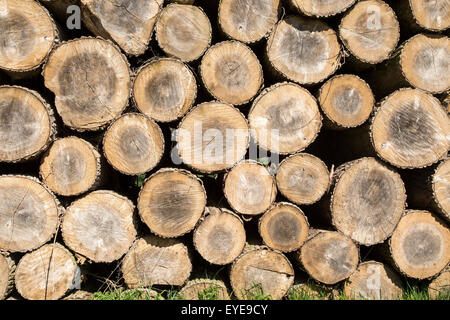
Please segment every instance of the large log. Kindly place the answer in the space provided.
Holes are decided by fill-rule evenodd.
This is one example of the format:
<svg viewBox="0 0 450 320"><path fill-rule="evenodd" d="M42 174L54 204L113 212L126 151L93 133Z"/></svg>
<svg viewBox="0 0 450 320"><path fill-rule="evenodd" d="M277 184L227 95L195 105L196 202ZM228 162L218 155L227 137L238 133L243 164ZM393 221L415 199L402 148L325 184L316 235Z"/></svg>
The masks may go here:
<svg viewBox="0 0 450 320"><path fill-rule="evenodd" d="M14 278L16 266L13 259L11 257L4 255L0 253L0 300L6 299L11 292L14 287Z"/></svg>
<svg viewBox="0 0 450 320"><path fill-rule="evenodd" d="M268 210L264 214L259 220L258 229L264 243L271 248L283 252L290 252L300 248L308 238L309 226L308 221L302 210L293 204L285 202L280 202L275 204Z"/></svg>
<svg viewBox="0 0 450 320"><path fill-rule="evenodd" d="M135 0L131 1L127 0L114 1L92 0L81 0L83 8L83 20L86 25L95 35L110 39L117 43L127 54L134 55L141 55L147 50L153 31L156 21L163 5L164 0Z"/></svg>
<svg viewBox="0 0 450 320"><path fill-rule="evenodd" d="M308 240L297 253L296 257L301 264L312 278L327 285L332 285L346 279L354 273L359 263L359 250L353 241L346 236L338 232L325 231L321 230L314 230Z"/></svg>
<svg viewBox="0 0 450 320"><path fill-rule="evenodd" d="M283 154L288 154L302 151L315 140L322 126L322 120L316 100L307 90L294 83L285 83L278 83L266 89L254 100L248 116L251 133L257 142L261 147L274 153Z"/></svg>
<svg viewBox="0 0 450 320"><path fill-rule="evenodd" d="M134 206L130 200L111 191L99 190L90 193L72 203L67 209L62 221L61 231L65 244L72 250L82 256L94 262L112 262L122 257L129 249L136 237L135 221L133 216Z"/></svg>
<svg viewBox="0 0 450 320"><path fill-rule="evenodd" d="M218 22L221 29L229 38L248 43L252 43L262 40L272 29L278 20L278 13L280 5L280 0L221 0L218 9Z"/></svg>
<svg viewBox="0 0 450 320"><path fill-rule="evenodd" d="M450 7L447 1L414 0L409 0L410 6L414 17L416 22L421 26L426 29L433 31L443 31L450 27Z"/></svg>
<svg viewBox="0 0 450 320"><path fill-rule="evenodd" d="M60 244L56 243L43 246L37 250L27 254L22 257L17 266L15 277L15 281L16 287L21 296L29 300L57 300L63 296L77 285L81 275L80 270L72 254Z"/></svg>
<svg viewBox="0 0 450 320"><path fill-rule="evenodd" d="M390 299L394 300L402 298L403 291L401 278L387 266L375 261L368 261L360 264L355 273L344 283L344 293L347 298L352 299L361 299L365 300L369 299L374 300L386 300Z"/></svg>
<svg viewBox="0 0 450 320"><path fill-rule="evenodd" d="M155 285L160 285L181 286L186 282L190 275L192 266L187 247L183 243L178 240L172 239L164 239L153 236L147 236L137 240L124 259L121 268L126 285L130 288L140 288Z"/></svg>
<svg viewBox="0 0 450 320"><path fill-rule="evenodd" d="M36 92L22 87L14 86L0 86L0 162L17 162L29 160L37 157L47 148L54 138L56 131L56 126L53 111L47 102Z"/></svg>
<svg viewBox="0 0 450 320"><path fill-rule="evenodd" d="M223 171L232 167L245 156L249 145L248 123L244 115L237 109L227 104L213 101L200 104L195 107L183 118L178 127L176 136L178 153L183 163L191 167L197 171L208 173Z"/></svg>
<svg viewBox="0 0 450 320"><path fill-rule="evenodd" d="M165 168L151 175L146 181L140 192L137 205L141 219L149 228L149 230L159 236L169 238L178 237L193 230L202 216L206 205L206 193L201 180L186 170Z"/></svg>
<svg viewBox="0 0 450 320"><path fill-rule="evenodd" d="M413 210L407 210L394 231L389 242L389 247L391 255L396 267L404 274L409 277L419 279L426 279L434 276L441 272L447 265L450 260L450 231L444 222L437 218L427 211Z"/></svg>
<svg viewBox="0 0 450 320"><path fill-rule="evenodd" d="M261 247L253 246L249 246L239 258L233 263L230 273L230 278L231 284L234 294L237 298L242 300L247 299L252 299L255 295L260 294L268 295L274 300L279 300L285 295L293 283L294 279L294 270L288 259L281 253Z"/></svg>
<svg viewBox="0 0 450 320"><path fill-rule="evenodd" d="M196 279L188 282L186 284L179 292L180 298L186 300L231 300L226 286L223 281L218 280L204 279Z"/></svg>
<svg viewBox="0 0 450 320"><path fill-rule="evenodd" d="M126 175L138 175L143 174L155 168L162 158L164 151L164 137L161 129L154 121L139 113L126 113L112 123L107 130L103 139L103 150L105 157L114 169Z"/></svg>
<svg viewBox="0 0 450 320"><path fill-rule="evenodd" d="M207 50L202 59L200 67L200 73L203 83L210 94L215 98L221 101L235 105L240 105L248 103L259 91L263 84L263 71L261 66L257 57L250 48L238 41L225 41L216 44Z"/></svg>
<svg viewBox="0 0 450 320"><path fill-rule="evenodd" d="M274 178L270 173L266 167L259 163L249 160L237 164L225 175L223 191L226 198L231 207L236 211L242 214L251 215L257 215L262 213L268 209L275 200L277 192L276 184Z"/></svg>
<svg viewBox="0 0 450 320"><path fill-rule="evenodd" d="M156 25L156 39L160 47L167 55L175 57L185 62L194 61L201 57L210 45L212 36L212 28L208 17L200 7L190 5L178 4L168 4L162 11Z"/></svg>
<svg viewBox="0 0 450 320"><path fill-rule="evenodd" d="M205 260L212 264L223 265L233 262L242 252L245 246L246 240L246 234L242 220L235 214L225 209L207 207L205 211L205 216L196 228L193 234L193 243L195 248Z"/></svg>
<svg viewBox="0 0 450 320"><path fill-rule="evenodd" d="M301 13L308 16L327 17L338 14L345 11L354 4L357 0L318 0L288 0L289 5L297 10Z"/></svg>
<svg viewBox="0 0 450 320"><path fill-rule="evenodd" d="M330 184L330 174L324 162L315 156L305 153L297 153L286 158L281 162L277 171L276 178L277 187L281 194L291 201L299 205L310 204L316 203L325 193L328 189Z"/></svg>
<svg viewBox="0 0 450 320"><path fill-rule="evenodd" d="M47 58L50 52L59 40L58 32L55 23L45 8L40 5L36 0L25 0L21 1L11 0L6 0L1 2L0 7L0 29L5 31L0 34L0 69L7 71L12 77L23 77L36 74L35 70L39 68Z"/></svg>
<svg viewBox="0 0 450 320"><path fill-rule="evenodd" d="M381 158L400 168L418 168L425 167L437 162L445 157L450 147L449 135L450 131L450 119L437 98L418 89L404 89L394 92L382 101L373 118L371 129L372 142L376 151Z"/></svg>
<svg viewBox="0 0 450 320"><path fill-rule="evenodd" d="M90 143L82 139L73 136L56 140L48 151L42 158L39 174L42 180L54 193L64 196L75 196L86 192L94 188L100 184L103 175L99 153Z"/></svg>
<svg viewBox="0 0 450 320"><path fill-rule="evenodd" d="M362 158L343 165L337 169L337 181L334 188L330 205L333 225L340 231L359 244L372 245L382 242L391 236L404 211L406 198L405 188L400 175L385 166L374 158Z"/></svg>
<svg viewBox="0 0 450 320"><path fill-rule="evenodd" d="M341 21L339 28L339 34L342 41L346 47L356 59L365 63L372 64L377 64L389 58L397 46L400 36L400 32L399 23L394 12L391 7L381 0L368 0L364 1L359 1L344 17Z"/></svg>
<svg viewBox="0 0 450 320"><path fill-rule="evenodd" d="M97 38L87 38L83 37L63 43L51 53L43 71L45 86L55 94L55 106L65 125L78 131L99 130L118 117L128 104L131 86L129 65L126 58L115 45L108 41Z"/></svg>
<svg viewBox="0 0 450 320"><path fill-rule="evenodd" d="M195 76L189 67L177 59L167 58L151 59L137 70L133 86L133 97L136 106L139 111L158 122L171 122L176 120L185 115L194 103L197 96L197 84Z"/></svg>
<svg viewBox="0 0 450 320"><path fill-rule="evenodd" d="M320 20L296 16L289 16L279 22L273 30L267 42L266 53L270 64L277 73L283 77L301 84L314 84L322 81L331 75L340 67L341 53L341 48L336 33L327 25Z"/></svg>
<svg viewBox="0 0 450 320"><path fill-rule="evenodd" d="M5 251L18 252L26 252L37 248L49 241L57 230L58 222L60 211L59 203L54 195L43 185L36 179L32 177L22 176L4 175L0 177L0 249Z"/></svg>

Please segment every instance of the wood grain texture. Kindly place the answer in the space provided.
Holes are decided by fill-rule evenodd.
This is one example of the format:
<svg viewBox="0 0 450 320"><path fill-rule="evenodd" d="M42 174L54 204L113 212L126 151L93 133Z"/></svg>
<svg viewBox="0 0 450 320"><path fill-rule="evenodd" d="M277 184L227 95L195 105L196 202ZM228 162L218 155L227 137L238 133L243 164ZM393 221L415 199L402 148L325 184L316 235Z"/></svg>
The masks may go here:
<svg viewBox="0 0 450 320"><path fill-rule="evenodd" d="M308 16L327 17L338 14L345 11L354 4L357 0L288 0L289 5L293 7L301 13Z"/></svg>
<svg viewBox="0 0 450 320"><path fill-rule="evenodd" d="M414 17L417 23L424 28L428 30L435 31L442 31L448 29L450 26L450 8L449 4L447 0L440 1L426 0L408 0Z"/></svg>
<svg viewBox="0 0 450 320"><path fill-rule="evenodd" d="M432 177L432 185L433 195L434 200L438 206L439 210L438 211L450 222L450 159L447 158L438 166Z"/></svg>

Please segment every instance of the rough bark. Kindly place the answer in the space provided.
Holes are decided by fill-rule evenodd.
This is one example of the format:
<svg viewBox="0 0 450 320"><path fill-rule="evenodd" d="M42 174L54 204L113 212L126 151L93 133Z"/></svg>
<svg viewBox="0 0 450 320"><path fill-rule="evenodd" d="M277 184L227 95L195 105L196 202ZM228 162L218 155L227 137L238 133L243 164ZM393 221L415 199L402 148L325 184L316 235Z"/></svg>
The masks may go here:
<svg viewBox="0 0 450 320"><path fill-rule="evenodd" d="M6 299L9 295L14 287L14 277L15 273L16 265L14 261L10 256L4 255L0 253L0 300Z"/></svg>
<svg viewBox="0 0 450 320"><path fill-rule="evenodd" d="M356 0L300 0L287 0L288 4L292 7L296 9L300 13L308 16L323 17L327 17L335 15L344 12L354 4Z"/></svg>
<svg viewBox="0 0 450 320"><path fill-rule="evenodd" d="M450 269L447 269L434 279L433 279L429 285L428 290L429 295L432 299L436 299L440 297L444 297L449 295L450 293Z"/></svg>

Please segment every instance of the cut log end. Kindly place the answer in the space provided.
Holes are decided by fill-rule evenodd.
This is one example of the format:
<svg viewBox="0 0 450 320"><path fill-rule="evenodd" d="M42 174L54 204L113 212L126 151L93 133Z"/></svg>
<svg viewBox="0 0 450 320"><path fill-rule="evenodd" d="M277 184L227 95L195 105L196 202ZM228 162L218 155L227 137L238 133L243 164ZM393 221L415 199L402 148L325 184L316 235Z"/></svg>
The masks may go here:
<svg viewBox="0 0 450 320"><path fill-rule="evenodd" d="M97 38L86 38L82 37L62 44L51 53L43 71L45 86L55 94L55 104L59 114L66 125L78 131L99 130L118 117L127 106L131 88L130 71L127 60L117 47L110 42Z"/></svg>
<svg viewBox="0 0 450 320"><path fill-rule="evenodd" d="M203 279L196 279L188 282L186 284L180 291L179 294L180 298L187 300L230 300L228 290L224 282L219 280Z"/></svg>
<svg viewBox="0 0 450 320"><path fill-rule="evenodd" d="M194 231L193 240L195 248L205 260L213 264L224 265L231 263L242 253L246 242L246 234L242 220L236 215L224 209L208 208L205 210L209 213L202 221Z"/></svg>
<svg viewBox="0 0 450 320"><path fill-rule="evenodd" d="M31 177L6 175L0 177L0 249L13 252L24 252L32 250L42 245L51 239L56 230L60 211L59 204L53 194L36 179Z"/></svg>
<svg viewBox="0 0 450 320"><path fill-rule="evenodd" d="M181 286L187 281L191 273L192 266L187 247L180 241L173 239L162 239L155 236L146 236L137 240L125 257L122 264L122 270L124 281L129 288L140 288L155 285L160 285Z"/></svg>
<svg viewBox="0 0 450 320"><path fill-rule="evenodd" d="M14 275L16 267L14 261L10 257L0 254L0 300L6 299L11 292L14 286Z"/></svg>
<svg viewBox="0 0 450 320"><path fill-rule="evenodd" d="M301 84L311 84L321 82L336 71L340 67L341 49L335 31L319 20L297 16L291 16L279 22L272 32L268 40L266 49L269 62L283 77ZM297 49L302 47L302 51Z"/></svg>
<svg viewBox="0 0 450 320"><path fill-rule="evenodd" d="M127 113L112 123L105 133L103 141L103 149L105 156L108 161L114 168L122 173L129 175L136 175L143 174L153 169L160 161L164 152L164 139L162 131L158 125L152 120L141 114L135 113Z"/></svg>
<svg viewBox="0 0 450 320"><path fill-rule="evenodd" d="M194 229L204 211L206 203L206 192L200 179L186 170L174 169L161 169L150 177L146 182L139 195L138 202L139 213L143 221L150 229L154 233L162 237L169 238L178 237Z"/></svg>
<svg viewBox="0 0 450 320"><path fill-rule="evenodd" d="M248 117L251 131L259 145L265 149L275 153L284 154L288 154L302 151L315 140L322 126L322 120L316 100L307 90L293 83L280 83L264 90L254 101Z"/></svg>
<svg viewBox="0 0 450 320"><path fill-rule="evenodd" d="M270 32L278 20L278 13L280 2L279 0L247 0L243 1L239 0L221 0L219 6L219 14L218 12L219 25L225 34L232 39L238 40L247 43L253 43L259 41Z"/></svg>
<svg viewBox="0 0 450 320"><path fill-rule="evenodd" d="M5 31L0 34L0 69L15 72L24 72L36 69L42 64L57 41L58 37L56 27L52 19L46 10L36 1L27 0L19 2L15 0L4 0L0 5L0 29Z"/></svg>
<svg viewBox="0 0 450 320"><path fill-rule="evenodd" d="M448 63L450 59L450 38L445 36L419 34L408 40L402 50L400 57L400 65L403 73L406 79L412 86L433 93L441 93L450 89L450 77Z"/></svg>
<svg viewBox="0 0 450 320"><path fill-rule="evenodd" d="M331 208L333 225L340 231L358 243L365 245L373 245L382 242L390 236L401 217L405 208L406 196L404 184L399 174L389 169L373 158L362 158L344 166L345 170L335 185L331 202Z"/></svg>
<svg viewBox="0 0 450 320"><path fill-rule="evenodd" d="M274 201L277 193L277 190L274 178L263 165L252 161L246 161L238 164L227 173L224 182L224 194L228 202L233 209L242 214L251 215L261 214L269 208Z"/></svg>
<svg viewBox="0 0 450 320"><path fill-rule="evenodd" d="M256 95L263 84L263 73L262 68L257 57L249 47L237 41L224 41L213 46L205 53L200 66L200 73L205 86L212 96L221 101L235 105L241 105L247 103Z"/></svg>
<svg viewBox="0 0 450 320"><path fill-rule="evenodd" d="M230 274L230 279L234 294L239 299L251 299L254 295L262 292L266 295L270 295L271 299L278 300L282 298L287 292L293 283L294 279L294 270L288 259L281 253L265 249L255 248L246 252L242 255L233 263Z"/></svg>
<svg viewBox="0 0 450 320"><path fill-rule="evenodd" d="M450 293L450 270L447 270L443 272L429 284L428 291L430 298L434 299L438 299L441 297L445 297L449 295Z"/></svg>
<svg viewBox="0 0 450 320"><path fill-rule="evenodd" d="M436 275L444 269L450 260L450 248L448 244L450 241L450 232L445 223L436 218L430 213L426 211L408 210L405 215L400 221L390 240L390 249L393 260L400 271L409 277L419 279L425 279Z"/></svg>
<svg viewBox="0 0 450 320"><path fill-rule="evenodd" d="M185 115L187 111L192 107L197 95L197 84L193 73L188 66L178 60L167 58L160 58L162 59L153 60L141 67L138 72L133 87L133 98L139 111L158 122L171 122L176 120Z"/></svg>
<svg viewBox="0 0 450 320"><path fill-rule="evenodd" d="M115 41L127 54L134 55L141 55L146 51L157 19L163 5L163 0L133 1L126 4L120 5L114 2L98 0L82 0L83 8L83 20L88 28L96 35L109 38Z"/></svg>
<svg viewBox="0 0 450 320"><path fill-rule="evenodd" d="M135 222L133 218L134 206L131 201L111 191L99 190L101 191L95 191L72 203L67 209L62 222L62 235L65 243L71 250L95 262L111 262L116 260L123 256L128 250L135 239L136 235Z"/></svg>
<svg viewBox="0 0 450 320"><path fill-rule="evenodd" d="M170 4L162 10L156 26L156 38L158 43L161 48L167 55L175 57L185 62L189 62L197 59L202 56L209 46L211 42L212 32L211 25L209 19L200 7L190 5L176 4Z"/></svg>
<svg viewBox="0 0 450 320"><path fill-rule="evenodd" d="M289 0L289 4L300 12L308 16L327 17L338 14L346 10L356 2L356 0L301 0Z"/></svg>
<svg viewBox="0 0 450 320"><path fill-rule="evenodd" d="M420 168L428 166L439 161L447 154L450 144L448 137L450 130L450 120L439 101L431 95L417 89L402 89L393 93L382 102L373 119L371 131L373 145L379 156L390 163L401 168Z"/></svg>
<svg viewBox="0 0 450 320"><path fill-rule="evenodd" d="M424 28L433 31L444 31L450 27L450 7L447 1L414 0L409 0L410 6L415 19L418 24Z"/></svg>
<svg viewBox="0 0 450 320"><path fill-rule="evenodd" d="M330 174L324 162L318 158L312 155L304 153L296 154L288 157L281 162L276 175L276 181L279 192L289 200L299 205L312 204L318 201L325 193L328 189L330 182Z"/></svg>
<svg viewBox="0 0 450 320"><path fill-rule="evenodd" d="M0 86L0 162L16 162L23 161L34 158L47 148L53 139L56 131L52 109L37 92L25 88L14 86Z"/></svg>
<svg viewBox="0 0 450 320"><path fill-rule="evenodd" d="M441 163L436 170L433 176L432 181L433 196L442 214L450 221L450 159L447 159Z"/></svg>
<svg viewBox="0 0 450 320"><path fill-rule="evenodd" d="M276 204L265 213L259 220L259 232L265 244L272 249L284 252L291 252L301 247L308 237L309 227L307 219L302 210L289 203L281 202Z"/></svg>
<svg viewBox="0 0 450 320"><path fill-rule="evenodd" d="M75 196L86 192L96 185L100 178L101 171L100 162L100 155L90 143L82 139L75 137L68 137L56 140L48 152L43 158L40 168L40 176L44 182L54 193L65 196Z"/></svg>
<svg viewBox="0 0 450 320"><path fill-rule="evenodd" d="M329 80L321 87L318 99L322 110L328 119L334 124L342 128L350 128L358 126L364 123L369 117L374 107L375 99L371 89L366 82L357 76L353 75L338 75Z"/></svg>
<svg viewBox="0 0 450 320"><path fill-rule="evenodd" d="M359 262L359 251L353 240L338 232L321 231L306 242L301 248L298 255L298 259L311 277L316 280L325 284L330 285L335 284L351 276L355 271Z"/></svg>
<svg viewBox="0 0 450 320"><path fill-rule="evenodd" d="M396 300L402 297L403 292L402 287L402 281L397 274L396 274L388 267L379 262L371 261L361 263L356 271L344 284L344 290L345 296L351 299L360 299L383 300L387 299Z"/></svg>
<svg viewBox="0 0 450 320"><path fill-rule="evenodd" d="M195 106L185 117L180 123L177 132L177 148L180 156L184 163L197 171L209 173L222 171L231 168L245 156L249 145L248 123L244 115L237 109L230 105L219 102L208 102Z"/></svg>
<svg viewBox="0 0 450 320"><path fill-rule="evenodd" d="M50 244L44 246L33 252L29 253L22 257L17 266L15 278L16 287L21 296L29 300L56 300L62 297L71 289L75 286L80 276L80 271L71 253L65 248L58 244Z"/></svg>
<svg viewBox="0 0 450 320"><path fill-rule="evenodd" d="M393 10L384 2L380 0L359 1L343 18L339 27L339 34L344 44L353 55L358 59L363 62L371 64L376 64L388 59L396 47L400 37L400 32L399 23Z"/></svg>

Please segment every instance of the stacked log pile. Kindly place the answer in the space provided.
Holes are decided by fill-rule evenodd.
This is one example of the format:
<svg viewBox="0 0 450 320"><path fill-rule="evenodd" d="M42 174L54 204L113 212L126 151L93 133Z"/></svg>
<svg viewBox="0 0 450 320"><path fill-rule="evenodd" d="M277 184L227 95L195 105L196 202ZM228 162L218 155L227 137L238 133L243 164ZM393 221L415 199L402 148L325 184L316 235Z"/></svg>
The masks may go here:
<svg viewBox="0 0 450 320"><path fill-rule="evenodd" d="M450 7L447 1L403 0L216 0L114 0L0 0L0 217L0 300L13 296L28 299L81 299L111 283L157 297L156 289L178 287L184 299L199 299L212 286L218 299L248 299L263 293L280 300L291 290L303 288L308 277L328 296L341 289L348 298L395 299L401 296L408 280L428 285L431 298L448 291L450 252L450 125L449 110L450 70L450 42L446 32L450 25ZM71 29L69 21L81 21L80 29Z"/></svg>

